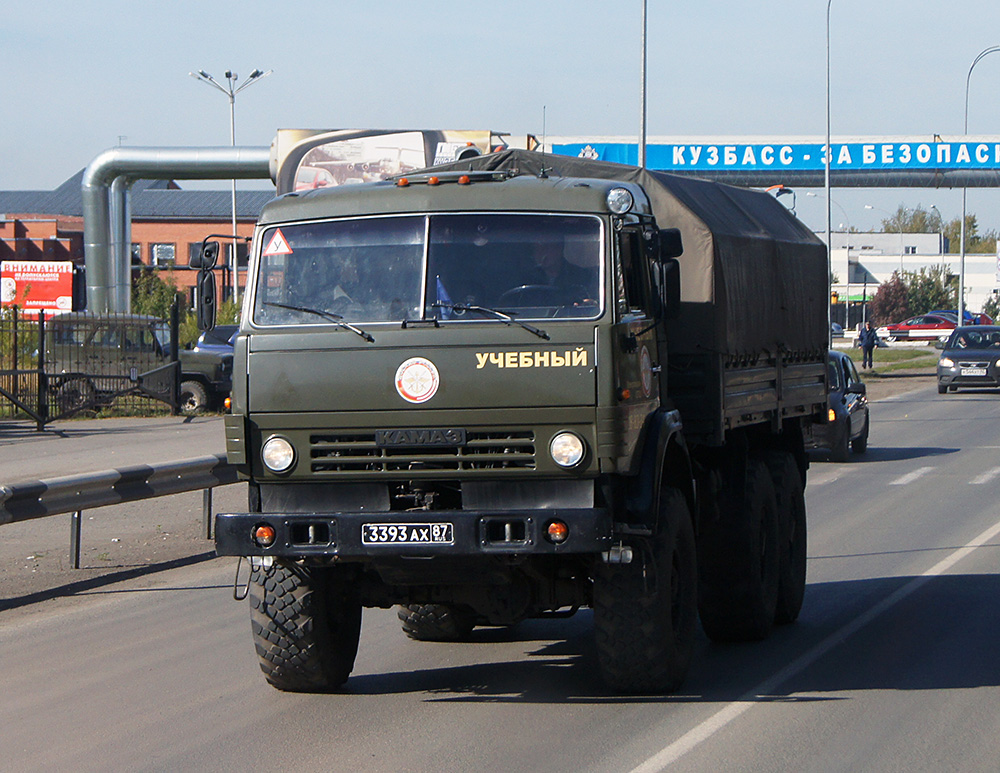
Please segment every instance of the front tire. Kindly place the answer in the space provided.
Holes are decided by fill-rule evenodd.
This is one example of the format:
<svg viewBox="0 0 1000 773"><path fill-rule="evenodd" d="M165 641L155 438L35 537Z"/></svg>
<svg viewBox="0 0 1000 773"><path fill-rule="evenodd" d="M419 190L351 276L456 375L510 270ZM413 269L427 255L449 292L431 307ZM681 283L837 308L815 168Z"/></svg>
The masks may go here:
<svg viewBox="0 0 1000 773"><path fill-rule="evenodd" d="M716 502L701 525L699 537L699 610L703 628L710 639L720 642L761 640L767 637L775 620L779 582L779 524L773 484L767 468L761 460L749 459L745 476L733 475L721 488ZM745 480L743 490L736 488Z"/></svg>
<svg viewBox="0 0 1000 773"><path fill-rule="evenodd" d="M208 408L208 398L206 389L200 382L191 380L182 382L180 388L178 399L180 410L185 415L197 415L205 412Z"/></svg>
<svg viewBox="0 0 1000 773"><path fill-rule="evenodd" d="M352 671L359 643L361 622L361 604L352 596L350 583L339 568L311 568L277 561L270 568L252 568L249 587L252 631L261 669L270 684L280 690L296 692L329 692L341 687Z"/></svg>
<svg viewBox="0 0 1000 773"><path fill-rule="evenodd" d="M938 394L945 394L948 392L948 388L946 385L938 384L937 391L938 389Z"/></svg>
<svg viewBox="0 0 1000 773"><path fill-rule="evenodd" d="M676 690L685 678L693 653L697 621L697 574L695 541L691 517L683 495L676 489L664 489L656 533L648 542L634 546L632 562L628 564L600 564L595 572L593 598L595 637L603 680L613 689L627 693L664 693Z"/></svg>

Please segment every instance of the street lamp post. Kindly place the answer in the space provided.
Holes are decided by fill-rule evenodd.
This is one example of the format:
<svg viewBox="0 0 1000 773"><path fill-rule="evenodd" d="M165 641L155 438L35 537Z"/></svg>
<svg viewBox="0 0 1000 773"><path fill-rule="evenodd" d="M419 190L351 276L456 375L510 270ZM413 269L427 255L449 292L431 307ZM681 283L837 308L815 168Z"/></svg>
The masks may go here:
<svg viewBox="0 0 1000 773"><path fill-rule="evenodd" d="M831 40L830 31L830 19L832 0L828 0L826 12L826 143L824 167L825 171L826 219L827 253L827 275L829 284L832 274L832 247L831 238L832 224L831 201L831 175L830 171L832 150L831 145L831 94L830 61ZM827 315L828 345L832 346L832 332L830 303L827 307L828 311Z"/></svg>
<svg viewBox="0 0 1000 773"><path fill-rule="evenodd" d="M846 306L845 327L850 328L850 273L851 269L850 252L850 235L852 228L848 215L844 207L830 197L828 199L828 209L830 204L836 205L841 212L847 224L847 266L846 289ZM816 197L820 195L810 191L806 193L806 197ZM831 278L832 276L832 242L829 248L831 252ZM828 240L831 236L828 231Z"/></svg>
<svg viewBox="0 0 1000 773"><path fill-rule="evenodd" d="M964 316L965 304L964 300L965 280L966 234L966 210L967 188L963 185L962 194L962 213L960 225L960 254L958 300L958 316L959 324L964 324ZM1000 46L991 46L980 52L971 65L967 74L965 94L964 127L964 134L967 138L968 132L969 92L972 72L976 65L986 56L992 53L1000 52Z"/></svg>
<svg viewBox="0 0 1000 773"><path fill-rule="evenodd" d="M215 88L227 96L229 100L230 112L231 146L235 147L235 96L250 85L271 74L272 69L265 72L256 68L245 81L237 87L239 75L230 70L225 71L226 86L222 85L204 70L189 72L190 76ZM231 220L233 240L230 267L232 274L232 294L234 303L239 305L238 273L239 275L238 254L236 195L236 182L234 178L231 182Z"/></svg>

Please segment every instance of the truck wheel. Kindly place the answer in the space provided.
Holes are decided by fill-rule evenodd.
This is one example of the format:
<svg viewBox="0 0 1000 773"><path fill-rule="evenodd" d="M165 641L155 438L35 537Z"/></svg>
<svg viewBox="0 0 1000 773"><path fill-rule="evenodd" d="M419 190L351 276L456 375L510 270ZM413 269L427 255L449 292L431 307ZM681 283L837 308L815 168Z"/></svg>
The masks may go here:
<svg viewBox="0 0 1000 773"><path fill-rule="evenodd" d="M350 585L337 569L308 569L295 565L276 562L271 568L254 568L251 573L249 591L252 630L260 665L268 682L277 689L296 692L330 692L341 686L352 671L358 647L361 623L361 605L350 593Z"/></svg>
<svg viewBox="0 0 1000 773"><path fill-rule="evenodd" d="M697 574L693 525L684 497L675 489L665 489L657 533L650 542L635 547L632 562L628 564L600 564L595 572L593 598L595 636L602 677L611 688L628 693L664 693L677 689L686 675L693 652L697 622Z"/></svg>
<svg viewBox="0 0 1000 773"><path fill-rule="evenodd" d="M76 377L65 381L59 386L56 394L57 402L60 413L67 414L87 408L93 408L96 404L96 391L92 382L85 377Z"/></svg>
<svg viewBox="0 0 1000 773"><path fill-rule="evenodd" d="M779 524L779 576L775 623L786 624L796 620L801 609L805 590L807 554L807 528L803 481L799 468L793 455L787 452L776 452L768 456L768 464L774 488Z"/></svg>
<svg viewBox="0 0 1000 773"><path fill-rule="evenodd" d="M946 385L938 384L937 388L938 394L946 394L948 390L947 386Z"/></svg>
<svg viewBox="0 0 1000 773"><path fill-rule="evenodd" d="M752 641L766 638L774 621L778 598L779 560L778 517L773 486L769 472L761 460L749 459L745 479L745 491L737 490L738 482L721 488L712 512L708 513L699 531L699 610L704 631L713 641Z"/></svg>
<svg viewBox="0 0 1000 773"><path fill-rule="evenodd" d="M410 604L399 608L397 613L402 629L409 638L420 641L448 642L467 640L474 627L476 614L468 607L433 604Z"/></svg>
<svg viewBox="0 0 1000 773"><path fill-rule="evenodd" d="M180 384L180 391L178 396L179 408L184 415L196 415L204 412L208 406L208 397L205 388L199 381L185 381Z"/></svg>

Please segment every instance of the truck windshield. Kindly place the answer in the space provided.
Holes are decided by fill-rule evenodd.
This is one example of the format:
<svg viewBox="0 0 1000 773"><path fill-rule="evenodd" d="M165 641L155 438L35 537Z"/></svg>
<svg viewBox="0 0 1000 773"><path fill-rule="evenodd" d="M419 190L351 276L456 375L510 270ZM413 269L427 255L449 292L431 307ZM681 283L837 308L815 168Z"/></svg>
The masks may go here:
<svg viewBox="0 0 1000 773"><path fill-rule="evenodd" d="M602 307L602 225L598 217L521 214L443 214L427 216L404 216L290 224L266 229L260 241L262 248L255 288L254 323L261 325L327 324L322 318L300 314L283 307L298 306L341 315L347 321L362 323L394 322L423 319L489 321L489 316L468 313L462 307L477 306L496 310L520 319L571 318L582 319L599 317Z"/></svg>

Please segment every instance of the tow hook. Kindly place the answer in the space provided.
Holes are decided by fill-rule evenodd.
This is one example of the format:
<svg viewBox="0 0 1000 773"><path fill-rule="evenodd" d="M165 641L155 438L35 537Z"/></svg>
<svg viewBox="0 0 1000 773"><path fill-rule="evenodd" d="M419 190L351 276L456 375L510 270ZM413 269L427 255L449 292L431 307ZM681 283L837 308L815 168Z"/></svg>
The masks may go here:
<svg viewBox="0 0 1000 773"><path fill-rule="evenodd" d="M633 556L633 548L620 542L613 546L607 551L601 553L602 560L608 564L631 564Z"/></svg>
<svg viewBox="0 0 1000 773"><path fill-rule="evenodd" d="M233 596L235 600L242 601L247 599L253 569L270 569L273 565L274 560L272 556L252 556L246 557L251 574L248 574L246 579L241 588L240 575L240 571L244 557L240 556L237 563L236 572L233 589Z"/></svg>

